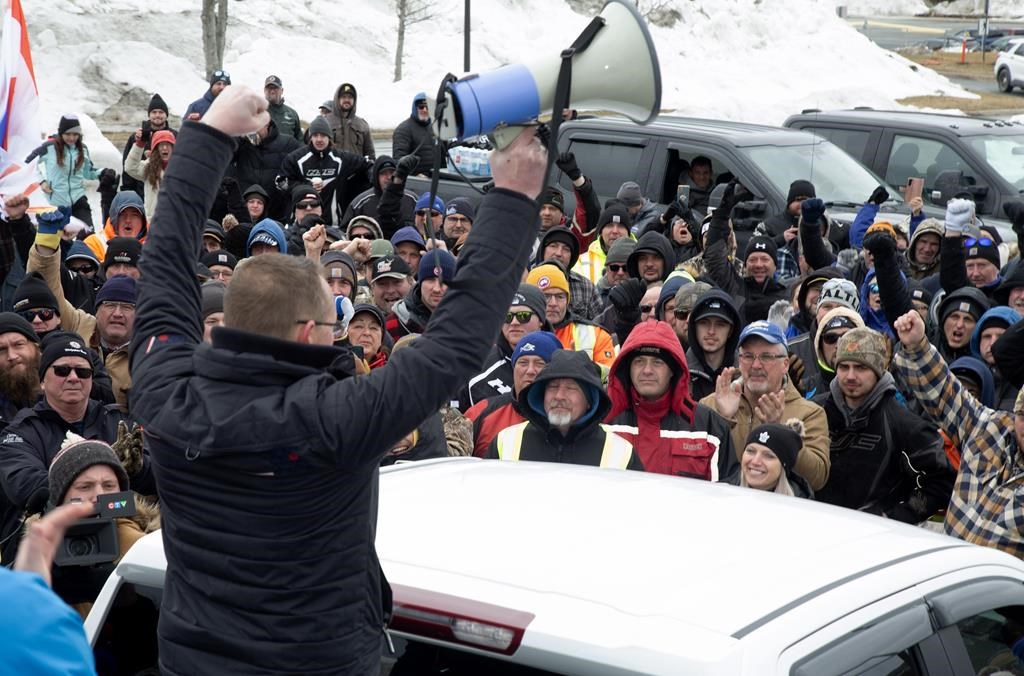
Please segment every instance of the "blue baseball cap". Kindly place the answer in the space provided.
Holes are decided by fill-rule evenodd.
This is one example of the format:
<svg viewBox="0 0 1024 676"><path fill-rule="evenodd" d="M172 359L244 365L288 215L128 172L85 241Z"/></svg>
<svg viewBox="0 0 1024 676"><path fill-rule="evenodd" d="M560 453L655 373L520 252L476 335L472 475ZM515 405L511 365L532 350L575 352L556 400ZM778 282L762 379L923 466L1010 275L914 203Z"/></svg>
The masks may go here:
<svg viewBox="0 0 1024 676"><path fill-rule="evenodd" d="M780 344L788 348L787 341L782 330L774 324L764 320L759 320L749 324L741 331L737 345L740 346L750 337L754 336L772 344Z"/></svg>
<svg viewBox="0 0 1024 676"><path fill-rule="evenodd" d="M435 196L431 207L430 195L429 192L421 195L416 201L415 210L418 211L422 209L432 208L432 210L441 214L445 214L445 203L439 196Z"/></svg>

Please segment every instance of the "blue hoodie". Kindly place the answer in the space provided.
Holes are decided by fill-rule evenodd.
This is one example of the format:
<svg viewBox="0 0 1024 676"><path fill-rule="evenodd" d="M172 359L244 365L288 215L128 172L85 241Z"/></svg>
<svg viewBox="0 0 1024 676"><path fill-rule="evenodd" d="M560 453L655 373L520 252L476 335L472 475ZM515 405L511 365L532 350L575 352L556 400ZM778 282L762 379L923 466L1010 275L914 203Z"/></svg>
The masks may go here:
<svg viewBox="0 0 1024 676"><path fill-rule="evenodd" d="M1021 315L1011 308L1007 306L997 306L985 312L978 321L973 332L970 342L970 349L972 356L983 361L983 358L980 352L980 341L981 335L987 324L994 320L1005 323L1007 327L1011 326L1021 320Z"/></svg>
<svg viewBox="0 0 1024 676"><path fill-rule="evenodd" d="M417 106L417 101L424 101L428 98L426 92L418 92L415 96L411 104L411 118L419 122Z"/></svg>
<svg viewBox="0 0 1024 676"><path fill-rule="evenodd" d="M876 275L875 270L871 269L867 273L860 289L860 313L865 322L865 326L875 330L889 337L891 341L896 341L896 335L890 326L883 310L871 310L869 300L869 288Z"/></svg>
<svg viewBox="0 0 1024 676"><path fill-rule="evenodd" d="M973 375L981 384L981 403L988 408L994 408L996 404L995 399L995 389L994 378L988 366L980 360L973 357L960 357L952 362L949 367L951 372L955 375L965 371Z"/></svg>
<svg viewBox="0 0 1024 676"><path fill-rule="evenodd" d="M251 248L257 236L264 233L270 236L277 242L280 253L287 254L287 239L281 225L277 222L269 218L265 218L255 225L250 233L246 246L246 255L251 256Z"/></svg>

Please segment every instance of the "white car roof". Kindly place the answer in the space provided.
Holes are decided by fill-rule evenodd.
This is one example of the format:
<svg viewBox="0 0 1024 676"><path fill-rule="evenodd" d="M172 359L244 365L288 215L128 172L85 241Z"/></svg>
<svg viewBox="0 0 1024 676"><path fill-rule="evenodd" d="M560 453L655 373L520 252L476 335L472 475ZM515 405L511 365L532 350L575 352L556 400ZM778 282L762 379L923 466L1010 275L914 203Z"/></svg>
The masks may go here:
<svg viewBox="0 0 1024 676"><path fill-rule="evenodd" d="M382 473L377 548L385 570L394 581L416 585L412 569L485 580L509 587L584 600L630 615L669 618L727 636L741 634L798 599L833 586L857 574L924 551L973 546L959 540L862 513L765 492L683 478L557 464L468 460L409 464ZM400 567L402 575L391 575L391 569ZM444 592L460 594L457 586Z"/></svg>

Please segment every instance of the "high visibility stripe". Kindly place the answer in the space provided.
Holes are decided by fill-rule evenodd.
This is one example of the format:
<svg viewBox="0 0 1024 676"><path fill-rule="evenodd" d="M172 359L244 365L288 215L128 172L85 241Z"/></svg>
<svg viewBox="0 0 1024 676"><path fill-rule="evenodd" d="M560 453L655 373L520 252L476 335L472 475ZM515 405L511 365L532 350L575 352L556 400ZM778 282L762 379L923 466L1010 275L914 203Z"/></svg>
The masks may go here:
<svg viewBox="0 0 1024 676"><path fill-rule="evenodd" d="M629 442L610 431L603 424L602 427L605 431L605 440L600 463L601 468L627 469L630 460L633 452L633 447Z"/></svg>
<svg viewBox="0 0 1024 676"><path fill-rule="evenodd" d="M516 425L511 426L499 432L496 438L496 444L499 460L518 461L520 457L524 432L528 422L523 422Z"/></svg>
<svg viewBox="0 0 1024 676"><path fill-rule="evenodd" d="M623 433L627 434L638 435L639 431L637 427L633 426L618 424L608 424L603 426L606 431L617 433Z"/></svg>
<svg viewBox="0 0 1024 676"><path fill-rule="evenodd" d="M593 353L596 342L597 333L594 327L590 325L575 323L573 329L574 350L587 352L593 360Z"/></svg>
<svg viewBox="0 0 1024 676"><path fill-rule="evenodd" d="M716 451L720 446L720 440L717 436L709 434L705 432L698 432L674 430L661 430L659 435L663 438L674 439L687 439L707 442L715 447Z"/></svg>

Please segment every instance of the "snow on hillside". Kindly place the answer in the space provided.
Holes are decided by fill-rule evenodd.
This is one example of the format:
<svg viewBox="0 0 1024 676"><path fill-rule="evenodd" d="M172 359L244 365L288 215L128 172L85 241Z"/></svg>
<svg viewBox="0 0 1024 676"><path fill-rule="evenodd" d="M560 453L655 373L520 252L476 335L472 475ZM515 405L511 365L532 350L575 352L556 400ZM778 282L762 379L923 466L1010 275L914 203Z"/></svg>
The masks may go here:
<svg viewBox="0 0 1024 676"><path fill-rule="evenodd" d="M673 28L652 27L664 83L662 108L685 114L778 124L801 108L864 105L891 108L898 97L931 94L972 97L943 77L878 48L836 16L833 5L812 0L717 0L703 3L675 0L673 4L683 19ZM359 91L358 111L375 128L392 128L406 116L414 93L425 90L434 95L445 72L460 73L462 65L462 0L434 0L434 18L407 30L403 81L392 83L396 22L389 2L297 0L247 0L231 3L225 66L235 82L260 87L267 74L283 78L287 102L308 120L341 82L352 81ZM188 103L205 92L198 0L40 0L25 4L45 125L54 128L61 113L72 111L104 120L119 111L133 125L146 114L137 101L158 90L176 115L182 114ZM540 56L556 58L591 18L572 11L564 0L495 0L472 5L472 66L475 72ZM87 130L86 138L100 166L117 166L120 154Z"/></svg>

